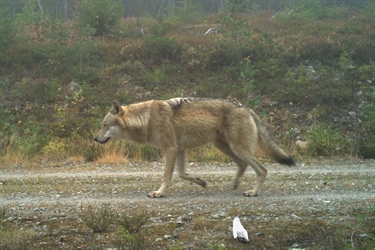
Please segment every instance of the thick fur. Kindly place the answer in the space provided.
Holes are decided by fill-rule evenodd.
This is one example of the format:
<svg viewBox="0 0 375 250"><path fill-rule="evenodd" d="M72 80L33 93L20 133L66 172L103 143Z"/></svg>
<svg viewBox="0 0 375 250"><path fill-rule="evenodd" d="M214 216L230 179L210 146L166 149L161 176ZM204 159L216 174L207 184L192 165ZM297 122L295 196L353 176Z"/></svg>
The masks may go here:
<svg viewBox="0 0 375 250"><path fill-rule="evenodd" d="M165 151L166 163L162 185L159 190L148 193L149 197L163 197L171 183L172 174L176 163L179 176L183 179L196 183L206 188L206 183L199 178L187 174L185 170L185 149L196 147L212 142L216 147L235 161L239 168L234 180L234 188L238 187L240 180L248 165L254 169L257 179L254 189L244 192L244 196L257 196L265 180L267 170L256 160L254 153L259 149L280 163L287 165L294 165L294 160L275 143L261 122L260 118L251 110L237 103L224 100L191 98L174 98L169 100L154 100L123 106L114 100L112 107L103 120L101 129L94 138L95 142L105 143L113 139L121 139L143 144L150 144Z"/></svg>

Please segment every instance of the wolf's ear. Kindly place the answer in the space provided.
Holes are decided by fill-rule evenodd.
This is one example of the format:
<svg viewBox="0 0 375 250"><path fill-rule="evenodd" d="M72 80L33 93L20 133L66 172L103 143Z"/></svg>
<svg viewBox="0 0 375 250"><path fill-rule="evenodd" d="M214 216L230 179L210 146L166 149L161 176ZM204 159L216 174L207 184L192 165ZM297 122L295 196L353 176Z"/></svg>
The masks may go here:
<svg viewBox="0 0 375 250"><path fill-rule="evenodd" d="M110 113L114 115L122 113L122 108L118 101L114 100L116 101L113 101L112 107L110 111Z"/></svg>

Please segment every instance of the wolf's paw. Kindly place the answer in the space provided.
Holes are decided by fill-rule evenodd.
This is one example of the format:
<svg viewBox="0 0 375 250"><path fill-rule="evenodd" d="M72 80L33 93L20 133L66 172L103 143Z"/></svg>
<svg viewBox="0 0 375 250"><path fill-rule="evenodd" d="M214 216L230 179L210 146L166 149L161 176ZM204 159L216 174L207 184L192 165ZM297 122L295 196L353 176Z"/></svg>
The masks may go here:
<svg viewBox="0 0 375 250"><path fill-rule="evenodd" d="M151 198L160 198L164 196L161 192L155 191L153 191L149 193L148 194L147 196Z"/></svg>
<svg viewBox="0 0 375 250"><path fill-rule="evenodd" d="M194 182L203 187L203 188L207 188L207 183L201 179L199 178L195 178Z"/></svg>
<svg viewBox="0 0 375 250"><path fill-rule="evenodd" d="M245 196L250 197L254 197L258 196L258 192L257 192L253 190L248 190L250 191L246 191L242 194Z"/></svg>

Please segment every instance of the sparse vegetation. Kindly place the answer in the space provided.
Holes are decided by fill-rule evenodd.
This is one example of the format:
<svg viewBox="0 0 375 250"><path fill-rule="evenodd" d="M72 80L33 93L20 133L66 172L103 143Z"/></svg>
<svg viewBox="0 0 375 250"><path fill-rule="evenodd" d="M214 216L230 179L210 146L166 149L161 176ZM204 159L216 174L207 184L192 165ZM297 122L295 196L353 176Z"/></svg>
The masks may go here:
<svg viewBox="0 0 375 250"><path fill-rule="evenodd" d="M157 150L147 147L140 147L130 144L114 145L107 149L100 149L94 146L91 140L112 100L116 99L124 104L155 98L169 98L177 95L235 99L261 112L262 116L271 121L285 123L283 110L290 109L288 124L295 126L286 137L284 128L291 129L288 125L273 133L287 147L292 148L297 137L307 138L315 121L308 117L312 109L319 106L321 110L320 121L325 128L331 124L339 130L340 137L353 141L345 150L331 150L324 155L349 155L371 157L372 129L371 107L374 77L373 55L375 50L373 35L375 27L368 20L372 18L373 3L369 1L361 10L339 6L326 8L321 1L303 1L283 5L284 9L276 13L263 12L262 5L247 6L245 1L231 1L226 11L213 16L198 16L197 7L189 2L186 6L178 4L176 12L169 9L163 17L155 20L149 17L121 20L120 1L82 1L82 6L78 6L74 14L78 19L66 21L53 19L35 0L22 6L22 11L16 15L8 5L6 15L1 15L2 20L0 29L10 40L2 45L0 89L2 93L0 111L0 154L2 162L17 162L42 157L53 160L81 156L90 161L103 158L112 149L122 160L122 155L135 159L154 159L162 156ZM194 152L192 160L209 158L216 161L224 159L220 154L210 151L208 146L205 150ZM216 23L219 33L203 36L210 22ZM69 87L72 81L79 82L80 90L74 90ZM18 22L23 24L16 29Z"/></svg>
<svg viewBox="0 0 375 250"><path fill-rule="evenodd" d="M116 221L118 214L116 210L108 204L103 204L98 208L94 208L91 204L86 207L81 207L81 215L80 213L81 218L89 228L93 230L94 233L101 233L106 232L109 227Z"/></svg>
<svg viewBox="0 0 375 250"><path fill-rule="evenodd" d="M3 205L0 209L0 249L14 250L19 249L24 249L28 248L29 242L35 238L36 238L36 234L34 230L30 229L21 229L11 221L12 218L9 212L9 208Z"/></svg>
<svg viewBox="0 0 375 250"><path fill-rule="evenodd" d="M171 195L163 200L142 200L146 192L159 184L159 177L149 173L162 172L161 166L154 162L163 157L162 152L150 146L141 146L125 142L112 142L104 146L95 144L92 138L114 98L122 104L179 96L195 96L232 99L252 108L266 121L276 141L292 152L297 138L307 142L305 150L295 150L296 157L319 158L318 166L328 166L321 159L355 157L375 158L375 63L375 3L371 0L357 7L327 5L318 0L279 1L277 8L273 8L275 1L254 1L230 0L226 10L205 15L195 3L200 1L178 0L173 8L165 4L153 16L145 10L144 1L69 1L70 14L62 19L43 6L56 1L16 1L0 0L0 170L0 196L8 205L0 205L0 249L198 249L375 249L375 208L373 199L352 199L362 192L370 196L374 190L373 172L320 172L290 174L281 172L267 179L264 198L250 200L230 191L232 175L222 175L218 169L204 175L210 187L204 191L174 177ZM190 150L188 156L192 171L208 165L225 165L230 160L211 145ZM230 227L233 216L239 216L250 234L250 244L244 245L232 239ZM128 10L122 5L136 4L137 15L121 18ZM13 171L25 174L20 178L4 178ZM142 163L151 165L140 174L131 171L142 167ZM33 176L34 171L48 173L53 177ZM335 197L350 193L354 197L340 200ZM204 36L208 28L214 28L217 32ZM292 213L298 214L303 220L292 218ZM108 171L114 175L101 175L101 171ZM180 215L182 223L175 222Z"/></svg>
<svg viewBox="0 0 375 250"><path fill-rule="evenodd" d="M333 128L332 125L327 125L319 124L313 128L307 133L309 144L308 149L312 157L321 156L342 155L342 156L350 154L349 150L353 148L352 143L350 140L342 136L342 134L338 130Z"/></svg>

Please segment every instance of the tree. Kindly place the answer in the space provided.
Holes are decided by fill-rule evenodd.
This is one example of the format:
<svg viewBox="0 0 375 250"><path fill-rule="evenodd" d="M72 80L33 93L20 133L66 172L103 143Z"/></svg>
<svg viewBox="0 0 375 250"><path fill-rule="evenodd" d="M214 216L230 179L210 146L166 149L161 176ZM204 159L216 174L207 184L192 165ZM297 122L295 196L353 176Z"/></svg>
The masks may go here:
<svg viewBox="0 0 375 250"><path fill-rule="evenodd" d="M14 20L15 20L15 16L13 11L11 11L6 0L0 0L0 38L1 36L0 43L0 51L5 51L13 42L15 38L16 28Z"/></svg>
<svg viewBox="0 0 375 250"><path fill-rule="evenodd" d="M87 28L87 27L95 29L94 36L101 36L109 32L117 23L121 18L123 14L123 9L121 5L119 0L115 1L109 0L83 0L81 8L81 23L83 27Z"/></svg>

